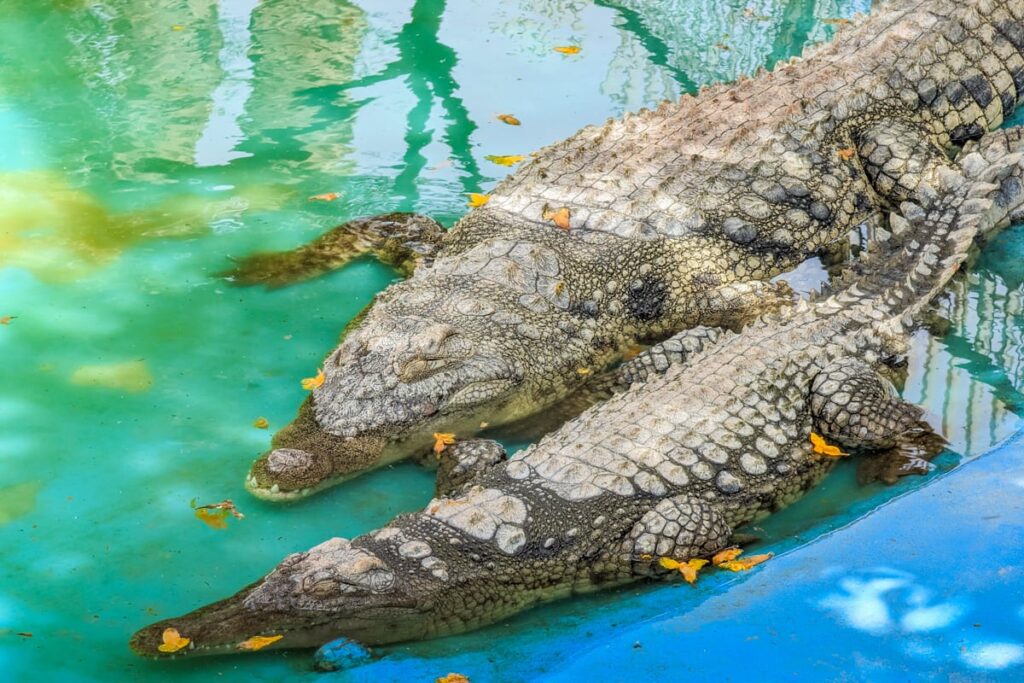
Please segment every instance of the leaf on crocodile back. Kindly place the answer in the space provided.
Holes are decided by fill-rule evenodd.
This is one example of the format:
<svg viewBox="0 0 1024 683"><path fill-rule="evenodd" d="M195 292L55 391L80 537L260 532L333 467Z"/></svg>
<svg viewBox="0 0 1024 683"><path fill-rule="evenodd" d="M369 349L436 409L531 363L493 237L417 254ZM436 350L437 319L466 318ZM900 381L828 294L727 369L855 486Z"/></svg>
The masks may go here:
<svg viewBox="0 0 1024 683"><path fill-rule="evenodd" d="M486 205L490 198L488 194L472 193L468 193L469 198L467 204L469 207L474 208Z"/></svg>
<svg viewBox="0 0 1024 683"><path fill-rule="evenodd" d="M499 120L509 125L516 126L522 125L521 124L520 120L516 117L510 114L500 114L495 117Z"/></svg>
<svg viewBox="0 0 1024 683"><path fill-rule="evenodd" d="M433 437L435 441L433 448L434 453L439 454L443 452L448 446L455 443L455 434L451 433L434 433Z"/></svg>
<svg viewBox="0 0 1024 683"><path fill-rule="evenodd" d="M558 228L568 231L570 228L570 210L566 207L561 207L557 209L552 209L545 207L542 212L543 219L552 221Z"/></svg>
<svg viewBox="0 0 1024 683"><path fill-rule="evenodd" d="M679 571L686 582L692 585L696 582L698 573L702 567L708 564L708 560L696 558L688 560L687 562L680 562L671 558L665 557L660 557L659 562L660 566L666 569Z"/></svg>
<svg viewBox="0 0 1024 683"><path fill-rule="evenodd" d="M576 45L568 45L566 46L557 46L553 48L553 50L562 54L568 55L572 55L577 54L581 51L581 47Z"/></svg>
<svg viewBox="0 0 1024 683"><path fill-rule="evenodd" d="M238 649L250 651L257 651L282 639L284 635L276 635L272 636L253 636L238 644Z"/></svg>
<svg viewBox="0 0 1024 683"><path fill-rule="evenodd" d="M485 159L501 166L512 166L526 159L523 155L486 155Z"/></svg>
<svg viewBox="0 0 1024 683"><path fill-rule="evenodd" d="M853 158L856 153L856 148L852 147L849 147L838 150L838 154L841 159L845 161L848 161Z"/></svg>
<svg viewBox="0 0 1024 683"><path fill-rule="evenodd" d="M810 437L810 441L813 447L814 452L825 456L837 458L849 455L848 453L842 451L837 446L831 445L821 436L811 431Z"/></svg>
<svg viewBox="0 0 1024 683"><path fill-rule="evenodd" d="M711 561L713 565L718 566L722 564L736 559L744 552L742 548L736 547L734 546L720 551L713 556Z"/></svg>
<svg viewBox="0 0 1024 683"><path fill-rule="evenodd" d="M189 645L191 639L181 636L179 632L173 628L167 628L162 633L162 643L157 648L160 652L173 653L178 651Z"/></svg>
<svg viewBox="0 0 1024 683"><path fill-rule="evenodd" d="M738 559L726 561L718 565L721 568L736 572L749 570L753 567L765 562L774 556L771 552L766 554L754 555Z"/></svg>
<svg viewBox="0 0 1024 683"><path fill-rule="evenodd" d="M444 676L436 678L434 683L470 683L470 679L462 674L456 673L450 673Z"/></svg>
<svg viewBox="0 0 1024 683"><path fill-rule="evenodd" d="M301 384L302 388L308 391L311 391L321 386L325 380L325 376L322 369L318 369L316 376L309 378L305 378L301 380Z"/></svg>

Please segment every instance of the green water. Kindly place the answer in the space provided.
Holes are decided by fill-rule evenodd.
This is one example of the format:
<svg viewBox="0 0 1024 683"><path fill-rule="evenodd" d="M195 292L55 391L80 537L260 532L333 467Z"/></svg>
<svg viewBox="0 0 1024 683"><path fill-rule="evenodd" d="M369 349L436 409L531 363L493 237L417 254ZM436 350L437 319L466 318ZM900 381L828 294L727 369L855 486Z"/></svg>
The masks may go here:
<svg viewBox="0 0 1024 683"><path fill-rule="evenodd" d="M251 459L266 448L272 431L289 421L304 395L298 380L311 374L346 322L396 275L368 259L313 283L273 292L232 288L216 276L233 255L293 246L350 217L393 210L419 210L450 224L465 210L465 192L487 191L508 171L483 156L528 153L590 124L783 59L833 30L821 20L866 10L870 0L801 1L569 0L498 2L279 0L59 0L0 2L0 316L14 316L0 333L0 679L17 681L216 680L275 681L309 676L307 652L155 664L133 658L125 643L135 628L226 595L263 574L285 555L336 535L355 536L429 500L433 477L408 463L375 473L304 504L273 507L248 498L241 483ZM961 454L977 454L1016 427L1017 391L1023 379L1020 262L988 260L945 303L954 331L945 339L919 338L906 394L929 407ZM572 623L632 592L543 609L480 634L392 649L393 656L427 658L492 648L495 632L508 639ZM854 503L864 510L889 495L877 489L855 489L849 467L816 496L775 523L775 538L836 518ZM220 531L203 526L188 506L193 497L204 503L232 498L247 517ZM1024 253L1019 232L1005 237L1008 253ZM494 119L497 113L513 113L523 124L513 128ZM580 44L580 55L562 56L552 46ZM339 197L330 203L308 199L330 191ZM269 419L270 431L251 426L260 415Z"/></svg>

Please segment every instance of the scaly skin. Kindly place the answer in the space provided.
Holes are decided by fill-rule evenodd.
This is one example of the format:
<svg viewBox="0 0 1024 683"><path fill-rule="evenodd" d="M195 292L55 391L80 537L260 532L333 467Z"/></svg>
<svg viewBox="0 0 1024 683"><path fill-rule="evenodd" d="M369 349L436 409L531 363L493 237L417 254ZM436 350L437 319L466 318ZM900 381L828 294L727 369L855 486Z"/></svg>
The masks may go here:
<svg viewBox="0 0 1024 683"><path fill-rule="evenodd" d="M923 169L951 148L998 126L1015 106L1024 83L1024 5L1015 0L896 0L808 56L773 72L583 131L540 152L538 157L498 186L487 205L469 213L437 243L438 230L427 219L386 217L415 247L391 259L406 264L416 252L434 259L382 294L364 320L325 361L326 381L303 407L297 422L274 437L273 449L254 463L246 484L255 495L272 500L292 500L428 448L434 431L472 436L482 421L495 426L545 411L580 388L636 343L654 341L695 325L737 328L757 315L791 302L788 290L763 284L911 194ZM354 238L346 227L280 258L290 278L320 272L351 257ZM276 281L275 258L264 256L234 271L239 281ZM563 207L568 210L568 231L544 217ZM364 219L356 231L381 237L373 219ZM402 252L390 241L383 251Z"/></svg>
<svg viewBox="0 0 1024 683"><path fill-rule="evenodd" d="M815 454L808 440L812 430L847 448L879 449L914 440L922 428L920 409L898 400L875 371L905 347L913 316L932 299L964 261L975 236L1002 223L1024 200L1024 130L996 133L962 158L960 169L934 168L916 194L918 204L904 203L891 223L901 244L865 258L831 296L758 322L740 334L728 333L688 361L646 378L635 375L633 387L594 407L507 462L498 451L472 443L460 459L478 474L459 488L431 501L422 512L400 516L385 528L350 540L336 538L287 558L265 578L226 600L140 630L130 644L139 655L157 656L163 630L171 627L193 642L184 655L237 651L237 644L254 635L281 635L274 647L306 647L343 635L369 645L449 634L480 626L546 600L664 574L656 559L664 556L680 561L707 556L729 545L734 529L790 503L828 472L836 460Z"/></svg>

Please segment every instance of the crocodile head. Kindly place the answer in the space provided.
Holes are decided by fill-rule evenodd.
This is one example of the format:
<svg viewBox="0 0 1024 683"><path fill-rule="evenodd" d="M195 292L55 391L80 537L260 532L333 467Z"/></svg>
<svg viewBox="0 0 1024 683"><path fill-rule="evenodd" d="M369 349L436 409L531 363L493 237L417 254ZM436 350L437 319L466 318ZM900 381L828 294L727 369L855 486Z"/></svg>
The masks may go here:
<svg viewBox="0 0 1024 683"><path fill-rule="evenodd" d="M451 432L465 437L477 431L482 420L496 424L517 417L523 370L509 346L479 321L450 309L435 312L407 303L410 297L392 298L373 307L359 328L351 332L324 363L325 380L303 404L296 419L275 436L271 449L254 462L245 485L257 497L272 500L295 500L353 476L409 456L429 452L435 432Z"/></svg>
<svg viewBox="0 0 1024 683"><path fill-rule="evenodd" d="M417 582L414 593L406 581L396 581L396 572L370 551L353 546L347 539L334 538L307 551L290 555L267 576L230 597L181 616L154 623L137 631L130 640L130 647L139 656L155 658L241 653L264 647L253 647L253 637L276 638L265 649L287 649L317 647L335 638L344 637L366 644L383 644L422 635L431 612L428 603L429 583ZM164 634L170 629L189 642L177 641L180 649L168 648Z"/></svg>

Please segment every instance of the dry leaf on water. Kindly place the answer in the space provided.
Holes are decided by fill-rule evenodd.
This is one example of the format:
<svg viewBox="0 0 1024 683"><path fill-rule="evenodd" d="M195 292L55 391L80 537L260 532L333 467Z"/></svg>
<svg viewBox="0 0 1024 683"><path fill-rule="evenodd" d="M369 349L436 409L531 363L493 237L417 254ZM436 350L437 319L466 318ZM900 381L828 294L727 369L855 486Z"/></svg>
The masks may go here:
<svg viewBox="0 0 1024 683"><path fill-rule="evenodd" d="M435 683L470 683L469 678L459 673L450 673L445 676L441 677L435 679Z"/></svg>
<svg viewBox="0 0 1024 683"><path fill-rule="evenodd" d="M308 391L311 391L321 386L325 380L325 376L322 369L318 369L316 376L309 378L305 378L301 380L301 384L302 388Z"/></svg>
<svg viewBox="0 0 1024 683"><path fill-rule="evenodd" d="M238 649L252 651L259 650L283 638L283 635L277 635L273 636L254 636L238 644Z"/></svg>
<svg viewBox="0 0 1024 683"><path fill-rule="evenodd" d="M665 557L660 557L659 562L660 566L666 569L679 571L688 584L695 584L698 574L701 568L708 564L708 561L704 559L691 559L686 562L680 562L671 558Z"/></svg>
<svg viewBox="0 0 1024 683"><path fill-rule="evenodd" d="M263 429L267 429L269 426L269 421L264 417L260 416L254 420L252 424L254 428Z"/></svg>
<svg viewBox="0 0 1024 683"><path fill-rule="evenodd" d="M486 205L490 198L489 195L477 193L468 193L469 198L467 204L470 207L474 208Z"/></svg>
<svg viewBox="0 0 1024 683"><path fill-rule="evenodd" d="M740 547L732 547L721 550L712 557L712 564L718 566L726 562L734 560L744 552Z"/></svg>
<svg viewBox="0 0 1024 683"><path fill-rule="evenodd" d="M512 166L524 160L524 155L486 155L485 158L493 163L503 166Z"/></svg>
<svg viewBox="0 0 1024 683"><path fill-rule="evenodd" d="M569 55L578 54L581 50L581 46L571 45L566 46L558 46L554 47L553 50L562 54Z"/></svg>
<svg viewBox="0 0 1024 683"><path fill-rule="evenodd" d="M721 568L729 570L734 572L745 571L766 561L774 557L771 552L766 554L754 555L742 558L725 561L717 565Z"/></svg>
<svg viewBox="0 0 1024 683"><path fill-rule="evenodd" d="M520 120L514 116L510 114L500 114L495 117L499 120L509 125L517 126L521 125Z"/></svg>
<svg viewBox="0 0 1024 683"><path fill-rule="evenodd" d="M333 201L339 198L341 194L334 192L324 193L315 195L308 198L312 201Z"/></svg>

